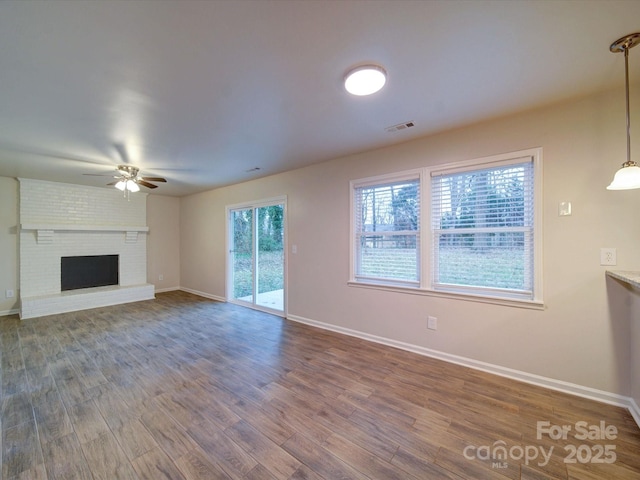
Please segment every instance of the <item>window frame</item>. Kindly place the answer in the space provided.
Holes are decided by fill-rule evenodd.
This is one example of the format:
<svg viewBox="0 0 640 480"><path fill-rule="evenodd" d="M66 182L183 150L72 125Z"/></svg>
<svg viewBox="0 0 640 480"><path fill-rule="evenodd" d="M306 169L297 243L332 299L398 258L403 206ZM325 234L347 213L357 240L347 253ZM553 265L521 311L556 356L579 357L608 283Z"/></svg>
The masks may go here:
<svg viewBox="0 0 640 480"><path fill-rule="evenodd" d="M418 295L422 295L525 308L544 309L543 294L543 184L542 147L528 149L462 161L430 166L350 181L350 274L348 286L359 287ZM494 295L488 292L492 289L487 288L482 292L464 288L446 289L434 287L432 262L433 242L431 207L431 178L433 174L451 173L478 170L523 162L524 158L530 158L533 167L533 261L532 298L523 298L511 295L502 295L498 289ZM356 199L356 188L405 180L419 176L420 199L420 218L418 264L420 282L418 286L397 285L392 282L359 281L355 275L357 258L355 213Z"/></svg>
<svg viewBox="0 0 640 480"><path fill-rule="evenodd" d="M422 242L424 237L423 232L423 203L422 199L425 169L415 169L350 181L350 284L377 286L384 286L413 289L421 288L423 281L423 253ZM420 198L419 211L420 216L416 233L417 249L417 281L408 281L370 277L358 274L360 264L359 249L360 232L357 231L356 207L358 203L357 196L357 190L361 188L383 186L406 181L411 182L418 181L418 190ZM395 235L400 235L404 232L395 232Z"/></svg>

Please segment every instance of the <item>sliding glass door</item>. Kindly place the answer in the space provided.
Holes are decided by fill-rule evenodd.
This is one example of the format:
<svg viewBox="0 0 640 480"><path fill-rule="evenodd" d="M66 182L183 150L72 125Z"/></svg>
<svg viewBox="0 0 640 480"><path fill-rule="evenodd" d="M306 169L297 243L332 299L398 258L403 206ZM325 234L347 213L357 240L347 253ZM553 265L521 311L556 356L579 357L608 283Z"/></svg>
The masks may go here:
<svg viewBox="0 0 640 480"><path fill-rule="evenodd" d="M285 200L279 200L251 206L228 207L228 224L230 249L228 282L231 301L269 311L284 313L285 293Z"/></svg>
<svg viewBox="0 0 640 480"><path fill-rule="evenodd" d="M254 236L253 225L253 209L239 209L231 212L230 222L232 229L232 247L230 252L231 256L231 270L232 298L236 300L240 300L253 303L254 297L254 259L253 250L254 244L253 240Z"/></svg>

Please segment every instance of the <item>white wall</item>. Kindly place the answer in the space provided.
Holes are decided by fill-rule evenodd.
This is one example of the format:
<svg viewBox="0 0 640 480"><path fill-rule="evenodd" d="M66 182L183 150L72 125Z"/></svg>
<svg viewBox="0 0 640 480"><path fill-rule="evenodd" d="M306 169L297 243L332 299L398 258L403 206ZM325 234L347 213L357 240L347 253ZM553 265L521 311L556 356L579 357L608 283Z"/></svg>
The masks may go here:
<svg viewBox="0 0 640 480"><path fill-rule="evenodd" d="M147 243L147 282L155 285L156 292L179 289L180 283L180 199L176 197L171 197L159 195L148 195L147 200L147 224L149 228Z"/></svg>
<svg viewBox="0 0 640 480"><path fill-rule="evenodd" d="M18 213L18 181L12 178L0 177L0 315L17 312L19 304L18 277L18 246L17 235ZM14 298L5 298L6 290L14 290Z"/></svg>
<svg viewBox="0 0 640 480"><path fill-rule="evenodd" d="M241 184L182 198L180 215L181 235L181 286L215 296L225 297L224 205L287 194L288 198L289 245L296 244L298 253L289 255L289 315L298 317L538 375L627 396L631 395L628 308L609 301L603 268L599 264L599 247L617 247L619 270L640 269L640 218L637 214L639 191L613 192L604 189L625 157L623 92L615 91L568 103L343 158ZM537 147L543 147L544 179L544 311L540 311L347 286L349 270L349 180L397 171ZM573 216L558 217L558 202L572 201ZM439 317L438 331L426 330L426 315ZM633 138L640 138L637 127Z"/></svg>

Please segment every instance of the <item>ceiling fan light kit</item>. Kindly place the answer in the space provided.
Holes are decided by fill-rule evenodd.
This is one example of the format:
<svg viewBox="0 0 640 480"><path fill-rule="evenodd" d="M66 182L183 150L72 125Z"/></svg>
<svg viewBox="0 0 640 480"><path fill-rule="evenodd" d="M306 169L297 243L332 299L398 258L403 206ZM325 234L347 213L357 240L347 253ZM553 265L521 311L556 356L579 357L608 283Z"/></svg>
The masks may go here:
<svg viewBox="0 0 640 480"><path fill-rule="evenodd" d="M140 191L140 185L150 188L157 188L157 186L149 182L166 182L166 179L159 177L138 177L140 168L130 165L118 165L116 169L115 181L108 184L108 186L113 185L117 189L123 192L126 197L130 193L135 193Z"/></svg>
<svg viewBox="0 0 640 480"><path fill-rule="evenodd" d="M637 162L631 160L630 147L630 116L629 93L629 71L628 62L629 50L640 43L640 33L632 33L621 38L614 42L610 47L610 51L614 53L624 52L625 62L625 76L626 120L627 152L627 160L623 163L621 168L616 172L613 180L607 188L609 190L621 190L636 189L640 188L640 167Z"/></svg>
<svg viewBox="0 0 640 480"><path fill-rule="evenodd" d="M141 189L140 188L136 182L132 180L127 180L126 185L127 189L132 192L137 192Z"/></svg>
<svg viewBox="0 0 640 480"><path fill-rule="evenodd" d="M124 192L126 191L133 192L133 193L137 192L141 189L140 188L136 182L130 179L128 180L120 179L115 185L116 188Z"/></svg>

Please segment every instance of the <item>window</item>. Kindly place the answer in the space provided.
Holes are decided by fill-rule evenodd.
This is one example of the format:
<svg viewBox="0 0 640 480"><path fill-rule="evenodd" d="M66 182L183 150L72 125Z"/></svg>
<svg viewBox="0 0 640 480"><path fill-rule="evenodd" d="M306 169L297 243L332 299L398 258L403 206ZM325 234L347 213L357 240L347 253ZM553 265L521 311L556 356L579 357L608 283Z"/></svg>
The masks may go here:
<svg viewBox="0 0 640 480"><path fill-rule="evenodd" d="M356 281L367 283L376 283L420 287L420 174L416 173L401 177L383 177L352 183L354 206L352 210L354 217L354 276Z"/></svg>
<svg viewBox="0 0 640 480"><path fill-rule="evenodd" d="M534 156L524 156L440 169L431 171L431 263L432 289L437 290L531 300L535 299L535 215Z"/></svg>
<svg viewBox="0 0 640 480"><path fill-rule="evenodd" d="M359 284L409 288L429 294L446 295L472 295L501 303L520 302L541 303L541 148L393 175L360 180L352 182L352 283ZM429 228L421 231L421 215ZM421 198L428 199L421 206Z"/></svg>

